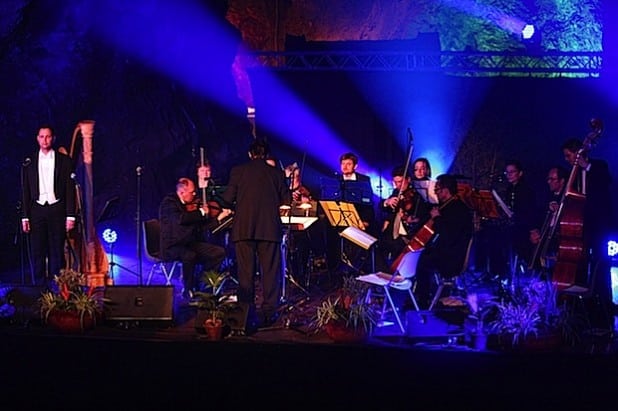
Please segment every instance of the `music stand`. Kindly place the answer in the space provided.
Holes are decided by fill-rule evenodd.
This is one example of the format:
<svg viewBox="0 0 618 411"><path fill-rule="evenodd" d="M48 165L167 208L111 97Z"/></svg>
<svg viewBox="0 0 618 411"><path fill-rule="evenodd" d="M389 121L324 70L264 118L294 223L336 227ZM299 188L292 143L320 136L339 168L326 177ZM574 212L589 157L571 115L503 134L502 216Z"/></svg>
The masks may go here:
<svg viewBox="0 0 618 411"><path fill-rule="evenodd" d="M107 200L97 219L96 220L96 224L112 219L118 216L120 211L120 200L118 196L115 196ZM110 242L112 243L108 243L109 247L110 259L109 263L110 271L110 277L113 282L114 278L114 267L118 267L124 270L137 276L139 276L138 273L122 265L115 262L114 257L114 246L115 242Z"/></svg>
<svg viewBox="0 0 618 411"><path fill-rule="evenodd" d="M321 200L320 204L331 226L335 228L344 228L339 233L340 239L340 258L342 262L358 271L361 271L353 265L347 256L344 251L344 238L356 245L368 251L377 240L368 234L361 230L363 226L362 222L354 204L340 201L329 201ZM372 269L374 268L375 260L372 248Z"/></svg>
<svg viewBox="0 0 618 411"><path fill-rule="evenodd" d="M480 218L491 219L498 219L500 215L497 208L497 204L492 195L490 190L476 190L471 192L470 199L472 208L477 214Z"/></svg>
<svg viewBox="0 0 618 411"><path fill-rule="evenodd" d="M332 227L349 227L351 226L359 228L364 227L354 204L341 201L331 201L321 200L319 202L327 217L329 222Z"/></svg>

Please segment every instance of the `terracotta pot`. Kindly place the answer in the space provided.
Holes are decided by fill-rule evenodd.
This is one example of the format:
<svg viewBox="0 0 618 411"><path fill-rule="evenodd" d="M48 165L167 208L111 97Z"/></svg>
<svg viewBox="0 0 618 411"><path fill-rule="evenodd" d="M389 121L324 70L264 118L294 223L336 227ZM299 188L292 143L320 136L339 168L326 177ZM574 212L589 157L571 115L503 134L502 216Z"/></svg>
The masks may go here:
<svg viewBox="0 0 618 411"><path fill-rule="evenodd" d="M83 329L80 320L80 313L73 311L51 311L47 319L47 324L51 327L58 331L66 333L81 333L87 330L92 330L95 326L95 320L90 314L86 313L83 319Z"/></svg>
<svg viewBox="0 0 618 411"><path fill-rule="evenodd" d="M347 327L344 323L334 322L330 322L325 325L325 330L327 334L334 342L343 343L353 343L364 342L367 338L367 333L362 327L355 329Z"/></svg>
<svg viewBox="0 0 618 411"><path fill-rule="evenodd" d="M221 319L214 320L210 318L204 321L204 325L205 331L207 335L210 340L221 340L223 333L223 323Z"/></svg>

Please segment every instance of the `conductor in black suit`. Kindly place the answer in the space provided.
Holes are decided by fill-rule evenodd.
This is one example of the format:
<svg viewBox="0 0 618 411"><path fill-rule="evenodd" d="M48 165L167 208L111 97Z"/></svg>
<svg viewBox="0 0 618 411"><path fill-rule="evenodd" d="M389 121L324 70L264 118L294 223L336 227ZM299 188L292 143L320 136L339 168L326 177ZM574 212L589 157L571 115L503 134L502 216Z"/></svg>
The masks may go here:
<svg viewBox="0 0 618 411"><path fill-rule="evenodd" d="M281 245L283 233L279 207L290 202L290 193L283 171L266 163L269 152L269 145L263 139L255 139L249 146L249 162L232 168L226 190L221 196L226 203L235 204L235 219L231 230L230 241L234 243L238 274L238 301L249 305L252 318L255 312L255 289L254 276L260 263L263 296L261 308L262 316L262 325L267 326L272 324L276 319L281 283Z"/></svg>
<svg viewBox="0 0 618 411"><path fill-rule="evenodd" d="M67 232L74 228L76 207L75 196L75 184L72 178L73 166L70 157L53 149L55 137L52 127L46 125L39 128L37 138L39 149L32 158L27 158L23 164L22 231L30 234L31 256L33 265L35 282L50 281L55 275L59 275L63 266L64 246Z"/></svg>

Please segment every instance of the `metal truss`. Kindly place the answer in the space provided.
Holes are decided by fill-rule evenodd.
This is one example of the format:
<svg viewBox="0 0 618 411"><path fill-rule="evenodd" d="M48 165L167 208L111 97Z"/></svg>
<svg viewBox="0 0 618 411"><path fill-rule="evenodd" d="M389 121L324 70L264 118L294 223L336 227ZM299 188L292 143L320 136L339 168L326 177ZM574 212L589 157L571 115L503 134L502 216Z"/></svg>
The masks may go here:
<svg viewBox="0 0 618 411"><path fill-rule="evenodd" d="M331 51L265 52L251 53L254 65L282 71L399 71L422 72L441 72L456 75L484 76L499 75L528 76L545 76L598 77L602 67L602 52L545 52L541 53L525 52L514 53L500 52L446 52L350 51Z"/></svg>

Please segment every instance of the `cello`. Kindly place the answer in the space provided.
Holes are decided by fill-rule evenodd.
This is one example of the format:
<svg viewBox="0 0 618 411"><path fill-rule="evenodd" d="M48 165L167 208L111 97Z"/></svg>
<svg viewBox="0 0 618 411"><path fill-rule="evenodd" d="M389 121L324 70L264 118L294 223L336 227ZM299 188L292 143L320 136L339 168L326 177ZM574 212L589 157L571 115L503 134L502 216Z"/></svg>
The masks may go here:
<svg viewBox="0 0 618 411"><path fill-rule="evenodd" d="M557 256L551 280L561 289L574 284L578 274L585 270L587 261L587 245L584 241L584 208L586 195L575 190L574 185L577 175L582 173L579 161L583 154L589 151L601 134L603 129L602 122L598 119L591 119L590 124L592 130L586 137L577 153L558 208L554 217L558 222L549 233L549 239L556 234L556 227L559 231L559 240Z"/></svg>

